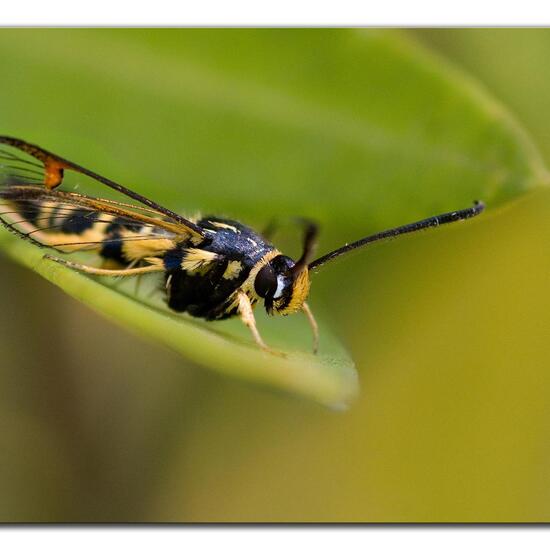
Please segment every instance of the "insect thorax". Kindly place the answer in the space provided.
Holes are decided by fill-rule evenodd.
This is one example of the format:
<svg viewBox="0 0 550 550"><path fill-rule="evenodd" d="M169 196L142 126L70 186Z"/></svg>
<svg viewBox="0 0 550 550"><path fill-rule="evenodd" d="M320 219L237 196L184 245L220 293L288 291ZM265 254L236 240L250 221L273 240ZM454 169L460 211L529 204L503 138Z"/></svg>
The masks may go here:
<svg viewBox="0 0 550 550"><path fill-rule="evenodd" d="M211 320L227 318L237 313L236 291L240 289L247 293L252 302L256 302L258 298L253 289L252 277L264 258L278 254L274 247L251 229L235 221L212 217L206 217L196 223L206 231L206 237L202 242L192 247L185 243L179 244L164 255L168 304L171 309Z"/></svg>

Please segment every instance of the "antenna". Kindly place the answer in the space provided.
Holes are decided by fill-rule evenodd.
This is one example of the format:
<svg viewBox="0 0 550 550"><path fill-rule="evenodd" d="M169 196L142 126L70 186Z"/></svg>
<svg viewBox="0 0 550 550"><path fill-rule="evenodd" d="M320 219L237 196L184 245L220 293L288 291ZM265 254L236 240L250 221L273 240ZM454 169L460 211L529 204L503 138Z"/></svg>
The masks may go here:
<svg viewBox="0 0 550 550"><path fill-rule="evenodd" d="M463 220L476 216L484 210L485 206L483 202L479 201L475 201L472 207L465 209L446 213L427 218L426 219L380 232L366 237L337 249L313 261L308 267L310 271L315 270L338 257L352 251L378 241L396 237L403 234L411 233L433 227L437 227L441 225Z"/></svg>
<svg viewBox="0 0 550 550"><path fill-rule="evenodd" d="M308 264L313 254L314 254L317 242L318 226L314 223L306 219L301 218L296 221L302 222L305 227L303 250L301 257L296 262L292 269L293 278L295 278L304 270L308 268Z"/></svg>

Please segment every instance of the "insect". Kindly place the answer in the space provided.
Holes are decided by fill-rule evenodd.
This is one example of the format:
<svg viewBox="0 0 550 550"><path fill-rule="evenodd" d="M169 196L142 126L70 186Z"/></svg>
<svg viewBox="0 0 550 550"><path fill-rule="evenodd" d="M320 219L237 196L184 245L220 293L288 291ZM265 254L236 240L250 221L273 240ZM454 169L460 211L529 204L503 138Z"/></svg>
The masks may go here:
<svg viewBox="0 0 550 550"><path fill-rule="evenodd" d="M95 276L128 277L163 272L167 305L173 310L209 320L219 320L239 315L259 347L272 352L264 342L256 326L253 307L262 300L268 314L286 315L300 311L304 312L312 328L315 352L318 345L318 326L306 301L310 287L310 274L336 258L377 241L473 217L484 211L484 204L476 201L472 207L435 216L365 237L312 260L319 231L315 223L303 219L304 234L302 255L295 261L283 254L263 235L236 221L210 216L194 220L186 218L119 184L46 150L16 138L0 136L0 221L9 230L39 246L64 254L85 251L96 252L104 262L100 268L49 255L45 257L69 268ZM129 204L58 189L68 172L90 178L132 199L137 204Z"/></svg>

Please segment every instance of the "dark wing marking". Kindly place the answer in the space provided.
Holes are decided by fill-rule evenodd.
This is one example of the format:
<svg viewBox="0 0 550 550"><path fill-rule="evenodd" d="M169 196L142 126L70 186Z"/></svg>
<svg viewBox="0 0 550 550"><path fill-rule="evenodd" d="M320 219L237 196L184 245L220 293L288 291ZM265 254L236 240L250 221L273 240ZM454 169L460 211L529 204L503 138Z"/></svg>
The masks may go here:
<svg viewBox="0 0 550 550"><path fill-rule="evenodd" d="M70 170L87 176L143 204L157 213L170 219L172 223L180 225L180 230L175 233L183 233L183 228L197 237L204 237L205 233L198 225L172 211L125 187L85 168L37 146L26 142L20 139L7 136L0 136L0 144L6 145L0 149L0 162L6 178L14 178L36 183L42 181L48 190L52 190L59 186L63 180L65 170ZM26 153L30 158L22 156L20 152ZM36 159L41 162L37 163L31 159Z"/></svg>
<svg viewBox="0 0 550 550"><path fill-rule="evenodd" d="M181 235L181 226L176 223L154 216L146 209L112 201L97 199L83 195L54 190L49 192L41 185L13 184L0 186L0 223L9 230L39 246L52 248L61 252L69 252L79 250L93 250L110 242L149 241L169 240L175 242L179 240L192 240L192 236L188 233Z"/></svg>
<svg viewBox="0 0 550 550"><path fill-rule="evenodd" d="M188 231L182 229L179 224L151 214L158 214L153 210L148 210L128 204L92 197L86 195L55 190L51 191L46 190L40 185L11 183L11 185L0 185L0 199L21 202L37 201L41 203L50 201L60 205L81 206L85 208L111 214L160 228L176 234L190 235ZM147 213L141 213L142 209Z"/></svg>

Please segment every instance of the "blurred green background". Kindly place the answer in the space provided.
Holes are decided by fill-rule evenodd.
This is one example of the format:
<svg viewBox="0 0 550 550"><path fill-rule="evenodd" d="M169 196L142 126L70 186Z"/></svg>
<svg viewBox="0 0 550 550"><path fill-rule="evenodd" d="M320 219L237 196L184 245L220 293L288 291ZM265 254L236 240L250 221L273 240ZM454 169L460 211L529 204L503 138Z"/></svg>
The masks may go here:
<svg viewBox="0 0 550 550"><path fill-rule="evenodd" d="M550 152L550 74L547 69L550 30L467 29L396 31L5 30L0 31L2 131L40 144L183 211L206 210L235 216L258 227L275 215L310 215L323 222L322 251L363 234L484 199L490 205L485 215L473 221L391 242L335 264L314 279L311 303L348 348L357 365L362 392L347 412L336 412L300 398L210 372L103 319L36 275L1 256L0 367L0 521L447 521L548 521L550 517L550 338L550 193L544 185ZM296 255L296 238L284 233L280 244Z"/></svg>

